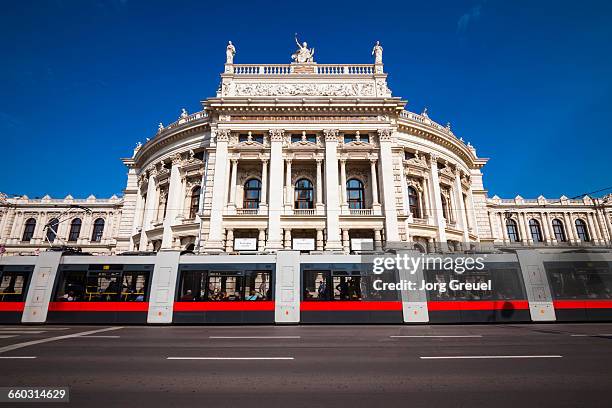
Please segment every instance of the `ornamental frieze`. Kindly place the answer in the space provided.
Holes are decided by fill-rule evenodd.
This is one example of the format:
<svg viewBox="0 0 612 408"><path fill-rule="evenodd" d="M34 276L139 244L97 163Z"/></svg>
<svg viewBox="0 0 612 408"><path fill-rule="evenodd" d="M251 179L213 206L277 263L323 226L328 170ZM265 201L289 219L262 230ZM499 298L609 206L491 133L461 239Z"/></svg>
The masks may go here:
<svg viewBox="0 0 612 408"><path fill-rule="evenodd" d="M391 97L391 93L385 82L380 82L375 86L373 82L359 83L251 83L235 83L233 82L222 86L221 96L330 96L379 97Z"/></svg>

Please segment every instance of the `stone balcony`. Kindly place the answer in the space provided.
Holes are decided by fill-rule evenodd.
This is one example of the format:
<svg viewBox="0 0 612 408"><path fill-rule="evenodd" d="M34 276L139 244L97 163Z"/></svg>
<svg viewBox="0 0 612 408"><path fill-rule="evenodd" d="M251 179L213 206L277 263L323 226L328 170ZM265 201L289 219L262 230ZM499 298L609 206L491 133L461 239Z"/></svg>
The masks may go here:
<svg viewBox="0 0 612 408"><path fill-rule="evenodd" d="M319 64L313 63L311 64L267 64L263 65L253 64L234 64L230 67L233 68L233 74L238 76L251 75L275 76L278 75L297 75L305 73L316 75L357 75L370 76L375 74L375 64ZM305 67L309 68L306 72L303 68Z"/></svg>

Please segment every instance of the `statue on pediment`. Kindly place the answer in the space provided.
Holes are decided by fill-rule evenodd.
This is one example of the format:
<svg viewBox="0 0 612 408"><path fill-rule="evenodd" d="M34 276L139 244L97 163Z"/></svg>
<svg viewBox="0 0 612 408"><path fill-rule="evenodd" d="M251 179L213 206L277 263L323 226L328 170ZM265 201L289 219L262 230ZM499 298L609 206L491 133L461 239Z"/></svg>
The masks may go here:
<svg viewBox="0 0 612 408"><path fill-rule="evenodd" d="M298 49L295 53L293 53L291 57L294 62L301 63L310 63L314 62L313 60L315 49L309 49L307 42L299 43L297 36L297 32L295 35L295 39Z"/></svg>
<svg viewBox="0 0 612 408"><path fill-rule="evenodd" d="M236 51L235 47L232 43L230 40L226 48L226 64L233 64L233 60L236 53Z"/></svg>
<svg viewBox="0 0 612 408"><path fill-rule="evenodd" d="M374 47L373 46L372 54L375 58L375 64L382 64L383 62L382 58L383 54L383 49L379 41L376 41L376 43Z"/></svg>

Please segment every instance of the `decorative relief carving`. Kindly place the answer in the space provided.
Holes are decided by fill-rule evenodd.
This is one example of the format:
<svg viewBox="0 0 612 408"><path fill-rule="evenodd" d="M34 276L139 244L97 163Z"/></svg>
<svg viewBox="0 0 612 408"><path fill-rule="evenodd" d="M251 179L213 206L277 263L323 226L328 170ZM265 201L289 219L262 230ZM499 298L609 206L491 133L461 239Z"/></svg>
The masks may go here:
<svg viewBox="0 0 612 408"><path fill-rule="evenodd" d="M338 129L324 129L323 131L326 143L327 142L337 142L338 140L338 136L339 132Z"/></svg>
<svg viewBox="0 0 612 408"><path fill-rule="evenodd" d="M216 136L218 142L229 142L229 139L231 134L231 130L229 129L217 129Z"/></svg>
<svg viewBox="0 0 612 408"><path fill-rule="evenodd" d="M406 159L407 164L415 166L420 167L426 168L428 166L427 161L424 155L420 154L419 151L415 151L414 155L415 156L411 158L407 160Z"/></svg>
<svg viewBox="0 0 612 408"><path fill-rule="evenodd" d="M284 130L282 129L270 129L269 132L270 141L273 142L283 142L284 140Z"/></svg>
<svg viewBox="0 0 612 408"><path fill-rule="evenodd" d="M373 82L365 83L269 83L254 82L252 83L236 83L232 82L222 87L222 96L356 96L391 96L391 93L385 82L380 82L375 86Z"/></svg>
<svg viewBox="0 0 612 408"><path fill-rule="evenodd" d="M391 140L391 136L392 134L391 129L387 128L382 128L384 129L379 129L377 130L380 142L390 142Z"/></svg>

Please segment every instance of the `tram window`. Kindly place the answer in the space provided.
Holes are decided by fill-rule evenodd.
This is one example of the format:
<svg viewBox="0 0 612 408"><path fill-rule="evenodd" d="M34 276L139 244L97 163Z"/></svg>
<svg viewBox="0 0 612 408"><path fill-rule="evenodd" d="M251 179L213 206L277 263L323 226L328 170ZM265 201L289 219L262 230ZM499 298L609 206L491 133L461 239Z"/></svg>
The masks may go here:
<svg viewBox="0 0 612 408"><path fill-rule="evenodd" d="M208 277L207 292L207 300L214 301L233 301L242 300L241 295L242 288L240 276L228 273L219 273L211 272Z"/></svg>
<svg viewBox="0 0 612 408"><path fill-rule="evenodd" d="M13 302L25 301L25 287L27 280L27 274L23 272L16 272L6 271L4 272L0 272L0 301Z"/></svg>
<svg viewBox="0 0 612 408"><path fill-rule="evenodd" d="M148 274L149 273L133 271L124 272L123 277L121 295L121 300L128 301L146 301L146 293Z"/></svg>
<svg viewBox="0 0 612 408"><path fill-rule="evenodd" d="M65 271L62 275L58 289L56 299L60 301L82 301L89 300L85 298L86 275L86 271Z"/></svg>
<svg viewBox="0 0 612 408"><path fill-rule="evenodd" d="M333 276L334 300L362 300L361 283L361 276Z"/></svg>
<svg viewBox="0 0 612 408"><path fill-rule="evenodd" d="M185 271L180 275L182 276L179 294L179 301L198 301L203 300L204 296L205 283L202 279L206 277L206 272L198 271Z"/></svg>
<svg viewBox="0 0 612 408"><path fill-rule="evenodd" d="M549 278L552 294L555 299L612 299L612 272L609 264L599 262L590 264L577 262L577 263L551 266L544 264Z"/></svg>
<svg viewBox="0 0 612 408"><path fill-rule="evenodd" d="M321 300L323 301L330 300L332 283L331 280L331 275L330 271L305 271L303 283L304 287L304 301L317 300Z"/></svg>
<svg viewBox="0 0 612 408"><path fill-rule="evenodd" d="M392 301L400 299L397 291L393 290L376 290L373 283L378 280L385 282L397 282L395 271L386 271L380 275L372 275L364 274L363 271L355 270L351 271L343 270L326 271L306 270L303 274L303 301L315 301L319 300L326 301Z"/></svg>
<svg viewBox="0 0 612 408"><path fill-rule="evenodd" d="M270 272L254 271L246 273L245 281L244 300L271 300L270 277Z"/></svg>
<svg viewBox="0 0 612 408"><path fill-rule="evenodd" d="M518 268L508 268L510 267L496 268L489 267L482 270L467 271L462 274L458 274L452 271L446 270L426 270L426 278L428 283L442 284L446 287L446 291L440 291L437 287L428 291L429 299L434 301L475 300L507 300L524 299L525 296ZM450 290L450 280L458 281L460 283L482 284L491 281L491 290L482 290L469 289Z"/></svg>
<svg viewBox="0 0 612 408"><path fill-rule="evenodd" d="M66 270L62 272L55 297L56 301L81 301L88 302L147 301L149 273L148 271L122 271L123 265L113 265L107 270L91 270L100 268L96 264L86 270Z"/></svg>
<svg viewBox="0 0 612 408"><path fill-rule="evenodd" d="M85 296L87 301L117 301L120 299L121 291L121 276L120 272L88 272Z"/></svg>
<svg viewBox="0 0 612 408"><path fill-rule="evenodd" d="M178 297L178 301L231 301L254 300L272 300L271 277L271 271L264 271L260 270L227 272L193 271L187 270L181 272L181 276Z"/></svg>

